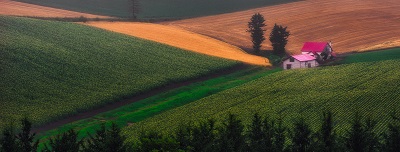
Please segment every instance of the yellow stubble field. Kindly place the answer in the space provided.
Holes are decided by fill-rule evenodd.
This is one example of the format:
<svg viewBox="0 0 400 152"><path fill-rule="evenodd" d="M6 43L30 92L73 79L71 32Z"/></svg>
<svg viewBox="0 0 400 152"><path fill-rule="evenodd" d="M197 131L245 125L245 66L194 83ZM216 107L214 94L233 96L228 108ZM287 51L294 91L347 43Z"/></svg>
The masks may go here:
<svg viewBox="0 0 400 152"><path fill-rule="evenodd" d="M83 24L87 25L92 26L112 31L129 35L145 39L154 41L176 47L190 51L223 58L228 59L240 61L246 63L255 65L270 66L268 59L262 57L249 54L237 47L229 44L210 37L195 33L184 30L180 28L150 23L126 22L89 22Z"/></svg>

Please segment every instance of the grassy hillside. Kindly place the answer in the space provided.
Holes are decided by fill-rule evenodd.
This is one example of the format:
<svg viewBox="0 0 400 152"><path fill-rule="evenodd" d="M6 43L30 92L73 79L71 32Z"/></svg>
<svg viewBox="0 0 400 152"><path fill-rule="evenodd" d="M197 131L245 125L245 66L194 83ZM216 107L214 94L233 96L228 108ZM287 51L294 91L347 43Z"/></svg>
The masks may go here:
<svg viewBox="0 0 400 152"><path fill-rule="evenodd" d="M391 49L383 50L368 52L362 53L358 53L347 55L344 60L340 61L340 63L350 63L365 62L369 62L386 60L395 59L400 59L400 48L395 48Z"/></svg>
<svg viewBox="0 0 400 152"><path fill-rule="evenodd" d="M68 130L72 128L76 130L80 130L80 137L86 137L88 132L93 133L96 129L100 128L100 125L105 122L114 122L120 126L125 126L128 124L136 123L158 114L169 110L189 103L211 95L243 84L267 75L280 71L280 68L271 70L266 69L262 67L249 67L230 74L185 86L165 92L153 96L130 104L122 107L99 114L93 117L81 120L61 126L56 129L51 130L38 134L41 140L44 141L47 137L55 135Z"/></svg>
<svg viewBox="0 0 400 152"><path fill-rule="evenodd" d="M290 126L295 118L304 117L308 123L314 124L314 130L320 119L322 111L329 110L333 111L335 119L335 123L340 132L342 128L348 127L353 115L355 111L359 111L363 116L369 116L378 121L377 131L381 131L385 126L387 121L391 119L389 115L392 110L400 110L400 65L400 60L388 60L379 62L368 62L349 64L311 69L289 70L275 73L245 84L213 95L155 116L135 124L124 129L125 134L131 137L130 140L134 140L135 136L141 129L152 130L159 130L165 132L170 132L177 128L180 124L209 118L224 119L228 113L239 114L241 119L248 123L255 112L266 114L276 118L282 116L285 124Z"/></svg>
<svg viewBox="0 0 400 152"><path fill-rule="evenodd" d="M31 19L0 16L0 85L1 89L0 102L0 128L6 123L27 116L33 120L36 125L41 124L95 107L120 100L151 89L172 83L197 77L237 64L237 62L201 55L160 44L77 24L71 23L54 22Z"/></svg>
<svg viewBox="0 0 400 152"><path fill-rule="evenodd" d="M140 0L141 8L141 13L139 14L139 18L183 18L203 16L217 14L232 12L242 10L276 4L296 1L298 0L228 0L230 1L222 0ZM58 1L50 0L18 0L18 1L53 7L58 8L81 12L103 15L121 17L131 17L131 0L84 0L86 1L79 0L56 0Z"/></svg>

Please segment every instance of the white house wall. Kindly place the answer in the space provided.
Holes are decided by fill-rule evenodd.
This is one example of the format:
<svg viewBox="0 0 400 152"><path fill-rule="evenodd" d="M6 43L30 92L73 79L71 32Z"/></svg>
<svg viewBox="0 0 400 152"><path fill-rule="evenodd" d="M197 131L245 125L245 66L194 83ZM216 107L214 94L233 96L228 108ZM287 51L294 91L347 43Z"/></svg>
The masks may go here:
<svg viewBox="0 0 400 152"><path fill-rule="evenodd" d="M317 60L305 61L301 62L295 59L294 62L290 62L290 59L288 59L284 61L283 64L283 69L287 70L285 69L287 69L287 64L291 64L291 66L292 64L291 69L304 68L308 68L308 63L311 63L311 67L315 67L318 66L318 62L315 61Z"/></svg>

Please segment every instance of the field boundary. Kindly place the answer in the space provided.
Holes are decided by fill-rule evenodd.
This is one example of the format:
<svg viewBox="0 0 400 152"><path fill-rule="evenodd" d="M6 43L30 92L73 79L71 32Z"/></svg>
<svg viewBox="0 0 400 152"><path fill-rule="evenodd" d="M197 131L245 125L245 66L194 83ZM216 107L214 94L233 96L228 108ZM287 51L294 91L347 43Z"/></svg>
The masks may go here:
<svg viewBox="0 0 400 152"><path fill-rule="evenodd" d="M97 108L66 117L62 119L43 125L39 126L33 128L32 131L38 133L54 129L59 127L65 124L80 120L87 118L92 117L100 113L106 112L126 105L135 102L155 95L166 91L189 85L194 83L203 81L229 74L233 73L233 72L251 67L254 65L244 64L241 63L229 68L222 69L210 74L196 78L176 83L171 83L167 85L150 90L130 98L124 99L120 101L104 105Z"/></svg>

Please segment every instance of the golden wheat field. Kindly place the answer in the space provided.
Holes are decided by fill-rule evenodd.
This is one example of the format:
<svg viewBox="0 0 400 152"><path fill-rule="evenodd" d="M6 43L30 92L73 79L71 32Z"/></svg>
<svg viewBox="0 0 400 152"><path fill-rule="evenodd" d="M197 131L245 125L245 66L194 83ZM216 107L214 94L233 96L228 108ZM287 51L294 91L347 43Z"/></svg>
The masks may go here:
<svg viewBox="0 0 400 152"><path fill-rule="evenodd" d="M87 18L109 18L111 17L90 14L71 11L42 6L25 3L15 1L7 0L0 0L0 14L4 15L23 16L45 17L71 17L69 18L79 17L83 16Z"/></svg>
<svg viewBox="0 0 400 152"><path fill-rule="evenodd" d="M214 39L210 37L198 34L181 29L176 27L168 26L157 24L149 23L127 22L89 22L84 24L112 31L129 35L141 38L158 42L172 46L191 51L208 55L213 56L244 62L250 64L259 65L263 65L270 66L268 59L262 57L249 54L237 47L221 41Z"/></svg>
<svg viewBox="0 0 400 152"><path fill-rule="evenodd" d="M177 27L219 39L226 42L246 49L251 48L251 41L249 33L245 32L247 27L247 23L253 14L257 12L261 13L266 20L267 28L266 35L268 38L274 23L287 26L291 34L287 48L291 53L299 53L304 41L332 41L334 50L339 53L355 51L361 51L400 46L400 0L305 0L291 3L254 9L245 11L212 16L189 19L162 23L162 24ZM270 41L266 38L263 49L271 49Z"/></svg>

